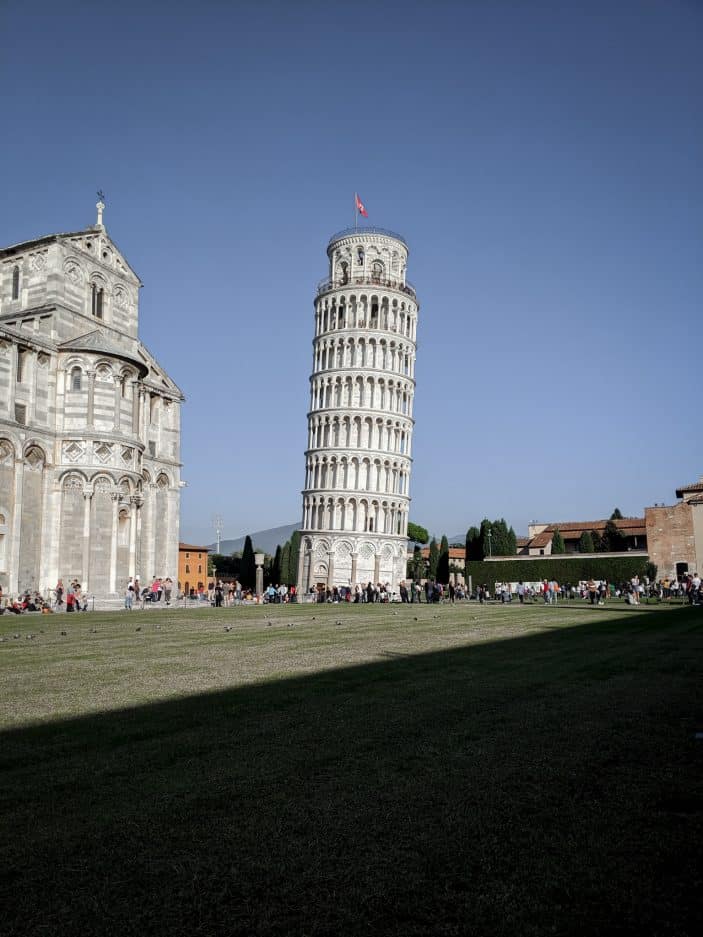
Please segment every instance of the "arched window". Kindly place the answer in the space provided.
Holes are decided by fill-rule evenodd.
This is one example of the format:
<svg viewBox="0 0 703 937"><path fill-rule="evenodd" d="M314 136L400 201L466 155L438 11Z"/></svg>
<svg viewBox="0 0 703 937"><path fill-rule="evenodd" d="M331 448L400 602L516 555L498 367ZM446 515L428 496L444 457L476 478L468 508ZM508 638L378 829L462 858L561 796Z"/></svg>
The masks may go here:
<svg viewBox="0 0 703 937"><path fill-rule="evenodd" d="M70 379L70 391L80 391L82 388L82 373L80 368L76 366L71 370Z"/></svg>
<svg viewBox="0 0 703 937"><path fill-rule="evenodd" d="M347 284L349 280L348 262L342 261L340 266L341 270L341 284Z"/></svg>
<svg viewBox="0 0 703 937"><path fill-rule="evenodd" d="M91 285L91 311L92 315L99 319L103 319L104 299L104 290L98 283L94 282Z"/></svg>
<svg viewBox="0 0 703 937"><path fill-rule="evenodd" d="M15 265L13 269L12 276L12 299L16 301L19 297L20 279L20 271L19 266Z"/></svg>
<svg viewBox="0 0 703 937"><path fill-rule="evenodd" d="M371 277L373 282L378 282L382 279L384 270L383 263L377 260L373 262L372 267Z"/></svg>

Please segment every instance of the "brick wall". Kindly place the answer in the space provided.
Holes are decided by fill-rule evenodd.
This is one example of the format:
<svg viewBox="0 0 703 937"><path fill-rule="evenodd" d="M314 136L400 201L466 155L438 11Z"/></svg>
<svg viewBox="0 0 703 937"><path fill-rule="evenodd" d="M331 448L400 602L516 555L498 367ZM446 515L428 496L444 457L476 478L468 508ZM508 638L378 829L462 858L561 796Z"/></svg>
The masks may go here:
<svg viewBox="0 0 703 937"><path fill-rule="evenodd" d="M650 560L657 565L659 578L670 577L676 574L676 565L679 561L688 563L690 572L697 568L692 511L691 506L683 501L672 506L652 507L645 508L645 519L648 549Z"/></svg>

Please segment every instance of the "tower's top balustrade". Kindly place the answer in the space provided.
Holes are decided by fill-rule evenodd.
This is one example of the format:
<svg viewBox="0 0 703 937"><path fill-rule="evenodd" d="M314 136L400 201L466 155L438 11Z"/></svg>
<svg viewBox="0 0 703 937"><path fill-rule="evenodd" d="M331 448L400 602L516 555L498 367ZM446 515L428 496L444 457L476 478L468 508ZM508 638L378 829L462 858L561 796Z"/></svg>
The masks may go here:
<svg viewBox="0 0 703 937"><path fill-rule="evenodd" d="M414 286L407 280L390 279L377 276L362 276L347 278L334 278L326 277L319 282L317 288L317 295L319 296L334 289L341 288L354 289L360 286L381 287L396 289L416 299L416 292Z"/></svg>
<svg viewBox="0 0 703 937"><path fill-rule="evenodd" d="M408 247L407 241L399 234L390 230L374 226L348 227L332 235L329 241L327 250L329 251L334 244L338 241L348 237L363 237L366 235L378 235L392 238L403 243L407 249Z"/></svg>

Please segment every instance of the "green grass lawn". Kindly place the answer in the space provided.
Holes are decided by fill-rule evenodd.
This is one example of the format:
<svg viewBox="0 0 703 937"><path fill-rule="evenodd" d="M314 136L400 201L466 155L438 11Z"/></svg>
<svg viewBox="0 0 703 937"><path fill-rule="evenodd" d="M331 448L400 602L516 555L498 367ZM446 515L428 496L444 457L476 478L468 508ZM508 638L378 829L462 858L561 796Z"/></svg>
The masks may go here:
<svg viewBox="0 0 703 937"><path fill-rule="evenodd" d="M4 935L380 935L658 935L698 935L703 925L703 741L694 737L703 727L703 609L480 606L318 606L46 616L0 616L0 933Z"/></svg>

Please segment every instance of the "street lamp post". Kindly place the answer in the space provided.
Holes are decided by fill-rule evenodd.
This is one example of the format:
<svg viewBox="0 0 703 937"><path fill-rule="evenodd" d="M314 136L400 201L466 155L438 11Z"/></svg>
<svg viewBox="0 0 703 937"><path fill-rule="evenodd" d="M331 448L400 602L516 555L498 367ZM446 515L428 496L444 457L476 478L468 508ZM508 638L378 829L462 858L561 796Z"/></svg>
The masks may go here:
<svg viewBox="0 0 703 937"><path fill-rule="evenodd" d="M487 531L488 548L488 552L489 558L492 556L491 549L491 544L492 532L490 528Z"/></svg>
<svg viewBox="0 0 703 937"><path fill-rule="evenodd" d="M256 592L257 600L260 601L263 593L263 566L265 557L264 553L258 552L254 556L256 568Z"/></svg>

